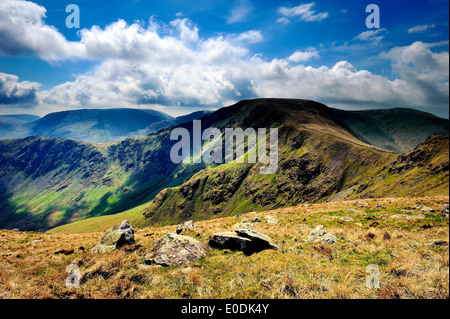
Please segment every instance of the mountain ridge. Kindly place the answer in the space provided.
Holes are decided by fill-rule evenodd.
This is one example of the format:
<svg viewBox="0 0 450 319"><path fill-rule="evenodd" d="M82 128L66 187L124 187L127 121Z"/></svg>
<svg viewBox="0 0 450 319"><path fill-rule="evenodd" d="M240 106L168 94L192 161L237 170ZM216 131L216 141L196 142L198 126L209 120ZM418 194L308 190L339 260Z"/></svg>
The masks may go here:
<svg viewBox="0 0 450 319"><path fill-rule="evenodd" d="M61 139L35 137L18 140L0 141L0 185L4 190L0 205L0 227L35 229L47 229L78 220L97 216L115 214L150 202L154 197L156 202L163 202L159 196L164 189L173 196L173 217L162 218L158 207L148 223L173 223L190 216L202 209L207 217L246 212L261 207L283 207L306 201L315 202L335 195L347 187L363 187L365 180L373 181L370 176L387 171L383 168L397 159L401 155L369 145L357 138L347 125L331 108L316 102L303 100L269 99L258 99L242 101L201 118L203 128L216 127L221 130L230 127L278 127L280 144L280 172L276 177L256 175L258 165L246 165L226 164L218 165L192 164L188 165L171 163L169 154L171 147L175 142L170 140L170 131L176 127L183 127L192 133L192 121L161 129L145 137L129 139L113 144L98 145ZM183 186L186 195L203 202L202 206L179 195L178 191ZM195 191L183 184L190 184L196 180L200 180ZM446 186L436 182L435 188L440 192L448 186L448 180ZM430 176L428 171L422 167L419 176ZM438 173L440 180L449 172L444 170ZM448 152L448 144L443 143L440 147ZM406 183L418 177L410 175ZM194 193L200 189L206 190L200 194ZM439 153L440 157L440 164L446 165ZM207 178L209 184L205 184L203 176ZM170 187L179 187L174 192Z"/></svg>

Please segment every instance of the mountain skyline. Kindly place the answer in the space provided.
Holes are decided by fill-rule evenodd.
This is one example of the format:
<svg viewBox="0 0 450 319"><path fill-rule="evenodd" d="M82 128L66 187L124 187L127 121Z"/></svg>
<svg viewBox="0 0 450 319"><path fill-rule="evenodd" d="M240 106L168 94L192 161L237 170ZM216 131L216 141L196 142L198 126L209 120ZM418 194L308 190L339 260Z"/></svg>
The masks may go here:
<svg viewBox="0 0 450 319"><path fill-rule="evenodd" d="M405 107L419 109L448 119L449 89L449 65L448 0L377 2L380 12L380 28L370 30L366 25L366 3L356 2L339 3L329 0L310 2L267 1L263 0L201 1L189 4L178 0L145 2L141 1L126 2L76 1L80 11L80 29L66 27L66 6L74 1L41 0L37 1L3 0L0 7L0 114L35 114L41 116L52 112L85 108L138 108L162 111L172 116L183 115L202 110L215 110L244 99L259 98L300 98L314 100L336 108L355 110Z"/></svg>

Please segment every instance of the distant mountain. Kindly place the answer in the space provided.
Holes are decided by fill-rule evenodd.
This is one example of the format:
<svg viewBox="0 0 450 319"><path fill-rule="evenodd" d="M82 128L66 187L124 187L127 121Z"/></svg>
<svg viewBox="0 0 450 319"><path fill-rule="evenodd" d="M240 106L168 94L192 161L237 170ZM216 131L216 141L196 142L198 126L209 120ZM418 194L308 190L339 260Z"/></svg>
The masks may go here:
<svg viewBox="0 0 450 319"><path fill-rule="evenodd" d="M21 114L17 115L0 115L0 138L6 137L9 138L18 138L26 136L28 130L25 125L25 124L39 120L40 118L39 116L26 114Z"/></svg>
<svg viewBox="0 0 450 319"><path fill-rule="evenodd" d="M203 117L212 113L211 111L199 111L190 114L153 123L144 129L128 134L127 137L142 137L158 131L163 128L172 126L192 121Z"/></svg>
<svg viewBox="0 0 450 319"><path fill-rule="evenodd" d="M411 109L401 108L395 109L387 109L360 111L350 111L334 110L334 113L338 115L349 128L352 133L361 140L371 145L398 153L402 153L410 150L427 139L431 136L449 136L449 121L435 116L431 114Z"/></svg>
<svg viewBox="0 0 450 319"><path fill-rule="evenodd" d="M107 142L125 136L131 132L144 128L153 123L167 120L173 118L165 113L152 110L126 109L109 109L97 110L85 109L80 110L52 113L35 122L30 125L30 136L56 137L61 138L68 138L88 142Z"/></svg>
<svg viewBox="0 0 450 319"><path fill-rule="evenodd" d="M340 112L319 103L304 100L259 99L243 101L202 117L202 128L215 127L223 131L227 128L264 128L277 127L279 131L279 169L275 175L259 175L260 164L174 164L170 159L170 150L176 142L169 139L174 126L163 128L145 137L125 140L114 144L91 144L57 138L30 137L23 139L0 141L0 228L44 229L91 217L118 213L146 203L150 203L145 213L148 225L166 225L189 219L204 219L256 210L290 206L301 203L366 197L446 195L449 189L448 137L425 137L433 132L434 119L430 125L427 120L416 127L427 131L421 145L413 145L414 150L401 154L380 148L381 145L399 145L418 138L417 130L400 121L384 126L380 124L374 134L375 115L368 116L345 111ZM192 132L192 121L175 125Z"/></svg>

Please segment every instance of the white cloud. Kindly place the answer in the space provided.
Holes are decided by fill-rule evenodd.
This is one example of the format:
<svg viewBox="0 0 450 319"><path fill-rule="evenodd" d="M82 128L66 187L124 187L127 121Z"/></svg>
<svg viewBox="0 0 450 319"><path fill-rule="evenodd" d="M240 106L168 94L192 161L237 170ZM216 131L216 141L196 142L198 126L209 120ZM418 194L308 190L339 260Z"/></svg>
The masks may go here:
<svg viewBox="0 0 450 319"><path fill-rule="evenodd" d="M285 23L285 24L290 20L287 18L292 18L296 17L301 21L311 22L316 21L321 21L325 19L329 16L328 12L317 13L311 9L316 5L313 1L312 3L301 4L295 7L282 7L278 8L278 14L283 15L282 20L278 19L278 22Z"/></svg>
<svg viewBox="0 0 450 319"><path fill-rule="evenodd" d="M320 56L319 55L317 50L313 48L310 48L305 51L297 51L292 54L288 59L289 61L296 62L296 63L301 62L308 61L314 58L318 58Z"/></svg>
<svg viewBox="0 0 450 319"><path fill-rule="evenodd" d="M278 19L277 20L276 22L287 25L288 24L290 23L290 20L285 17L282 17Z"/></svg>
<svg viewBox="0 0 450 319"><path fill-rule="evenodd" d="M435 24L430 24L432 25L421 25L415 26L409 29L408 32L409 33L419 33L427 31L429 29L435 28Z"/></svg>
<svg viewBox="0 0 450 319"><path fill-rule="evenodd" d="M392 60L393 69L397 72L399 77L407 83L412 93L418 101L414 104L420 103L423 105L446 105L448 108L449 98L449 52L434 53L430 49L434 44L428 44L418 41L409 46L397 47L381 55Z"/></svg>
<svg viewBox="0 0 450 319"><path fill-rule="evenodd" d="M56 28L45 24L44 20L47 9L32 2L19 0L2 0L0 3L0 53L9 54L15 54L25 52L31 52L36 53L42 58L46 60L53 60L70 57L74 55L82 55L83 47L81 43L67 41L64 36L59 33Z"/></svg>
<svg viewBox="0 0 450 319"><path fill-rule="evenodd" d="M0 105L22 104L28 107L36 105L36 92L38 91L40 84L35 82L31 82L27 81L19 82L17 76L3 73L0 72Z"/></svg>
<svg viewBox="0 0 450 319"><path fill-rule="evenodd" d="M37 92L38 83L18 82L17 77L7 75L2 81L2 88L4 104L16 97L17 104L36 94L40 107L63 106L67 108L92 107L131 107L159 105L169 107L193 106L197 107L218 107L247 98L266 97L302 98L316 100L332 105L341 104L363 107L421 106L448 107L449 93L448 66L449 52L436 53L430 50L437 44L414 43L410 46L394 48L382 55L392 63L397 78L392 80L355 67L347 61L340 61L331 67L323 66L317 68L297 64L318 57L318 53L315 49L293 52L288 58L267 60L261 54L252 54L246 46L263 40L260 30L252 30L238 34L227 34L201 38L197 26L188 19L178 18L167 25L160 24L153 19L146 25L142 23L127 24L122 20L112 23L103 29L97 26L80 31L80 42L69 42L54 29L43 22L44 8L27 2L27 12L35 10L38 14L33 16L4 5L18 0L3 0L0 4L0 17L4 17L26 36L39 35L40 30L51 30L39 45L24 39L0 19L0 36L10 42L0 41L0 50L10 53L27 51L34 52L44 59L53 60L65 60L71 58L79 58L99 60L99 64L91 71L78 76L75 80L55 86L50 90ZM383 31L360 35L361 40L374 41ZM28 29L32 25L36 29ZM56 40L58 45L52 46Z"/></svg>
<svg viewBox="0 0 450 319"><path fill-rule="evenodd" d="M249 31L238 34L235 34L228 36L228 39L232 41L236 41L245 44L251 44L258 43L263 41L263 36L260 30L251 30Z"/></svg>
<svg viewBox="0 0 450 319"><path fill-rule="evenodd" d="M383 33L387 33L387 29L383 28L380 29L367 31L363 32L357 36L356 35L356 39L358 39L362 41L367 41L374 42L376 43L381 41L384 37Z"/></svg>
<svg viewBox="0 0 450 319"><path fill-rule="evenodd" d="M236 0L231 11L229 15L226 19L227 24L231 24L239 22L247 21L249 18L254 9L253 5L247 0Z"/></svg>

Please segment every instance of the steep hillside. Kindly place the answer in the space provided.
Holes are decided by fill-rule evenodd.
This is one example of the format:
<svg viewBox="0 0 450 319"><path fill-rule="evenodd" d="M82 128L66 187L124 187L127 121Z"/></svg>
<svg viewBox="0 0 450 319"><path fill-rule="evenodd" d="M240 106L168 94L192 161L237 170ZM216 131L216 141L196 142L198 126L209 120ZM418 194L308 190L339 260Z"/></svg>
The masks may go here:
<svg viewBox="0 0 450 319"><path fill-rule="evenodd" d="M155 200L146 212L147 219L144 224L171 224L188 218L201 219L261 209L289 206L304 202L317 202L336 199L394 195L412 196L423 191L437 195L448 191L448 166L445 162L445 153L448 159L448 139L440 139L434 146L437 153L429 155L422 166L416 167L414 163L397 173L396 167L405 161L399 155L362 142L337 113L323 104L304 100L259 99L244 101L202 117L202 128L216 127L223 132L226 128L279 128L279 168L276 175L259 175L259 164L173 164L169 152L176 141L170 141L171 126L142 138L124 140L120 143L99 145L61 139L32 137L19 140L0 141L0 228L46 229L82 219L124 212ZM192 133L192 122L177 124Z"/></svg>
<svg viewBox="0 0 450 319"><path fill-rule="evenodd" d="M401 153L409 151L432 136L449 136L449 121L435 116L431 114L411 109L398 108L396 109L391 109L360 111L351 111L333 110L343 121L349 128L351 132L361 140L371 145L398 153Z"/></svg>
<svg viewBox="0 0 450 319"><path fill-rule="evenodd" d="M144 213L150 225L168 225L191 219L200 220L227 216L245 212L271 209L304 203L363 198L427 196L434 195L447 195L449 191L449 137L433 137L406 154L399 155L353 144L328 136L322 136L305 130L290 137L284 135L281 140L286 137L279 159L279 169L276 175L259 175L259 164L251 165L227 164L218 167L202 170L181 186L164 190L159 194Z"/></svg>

